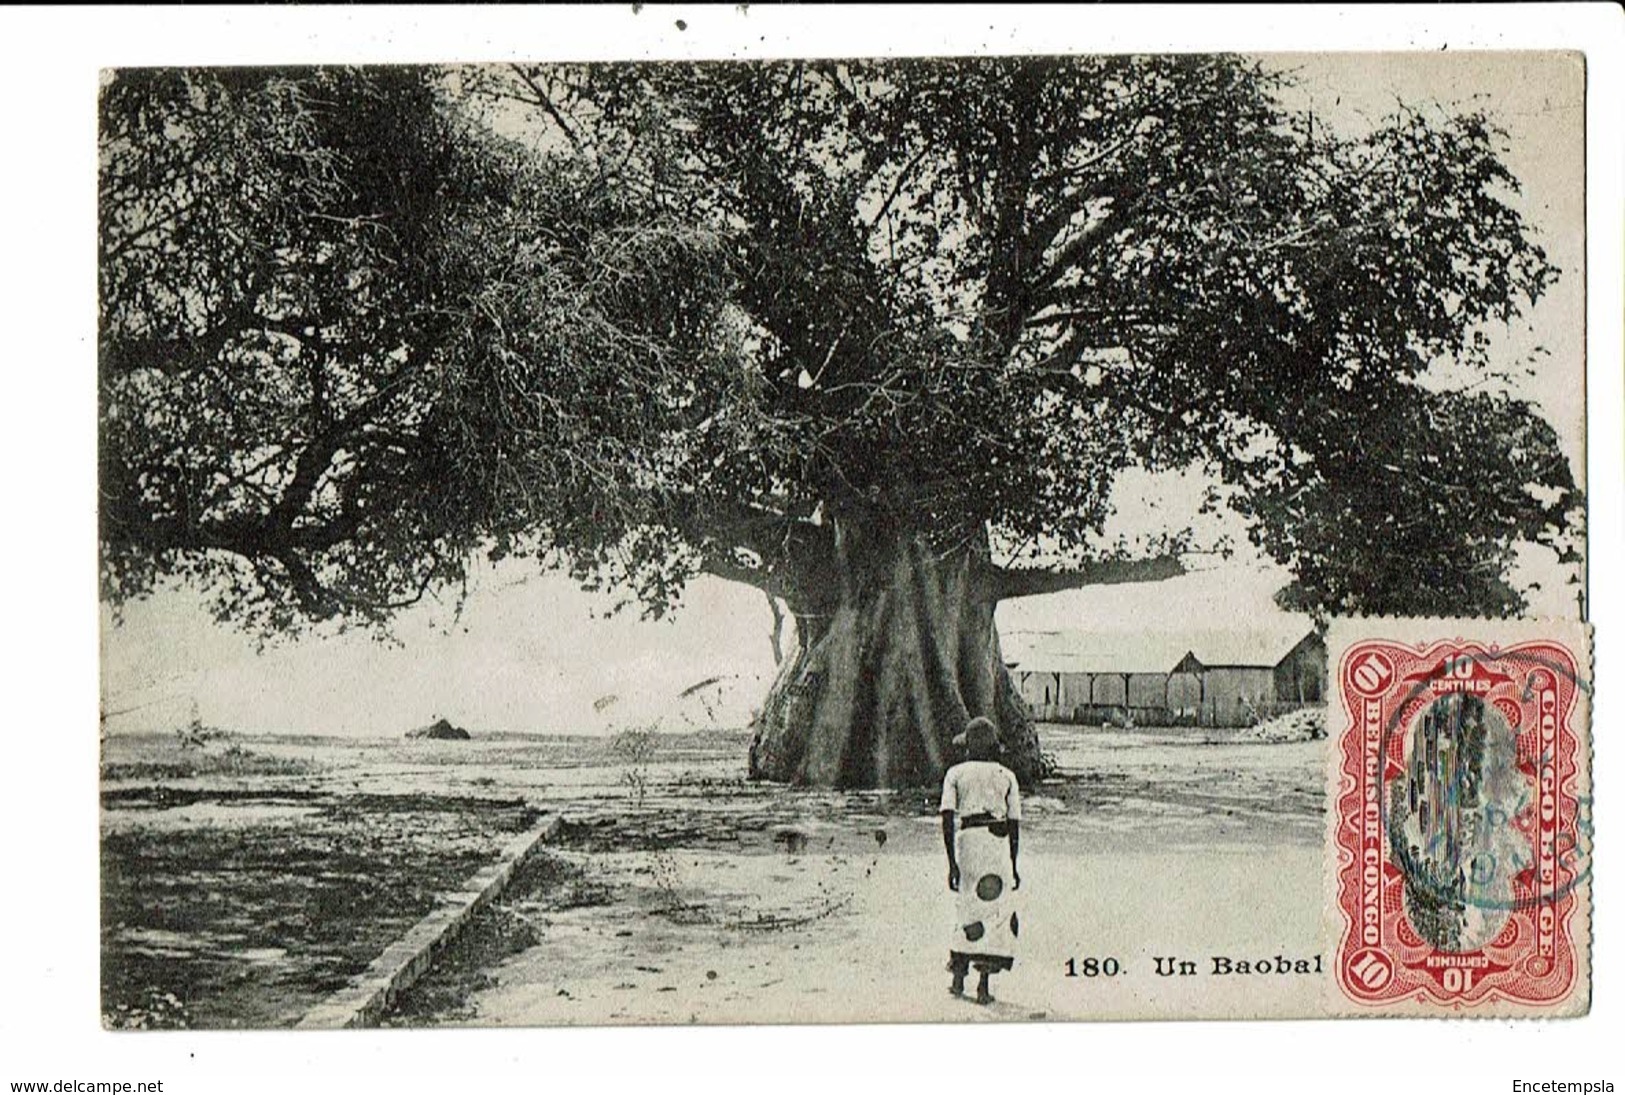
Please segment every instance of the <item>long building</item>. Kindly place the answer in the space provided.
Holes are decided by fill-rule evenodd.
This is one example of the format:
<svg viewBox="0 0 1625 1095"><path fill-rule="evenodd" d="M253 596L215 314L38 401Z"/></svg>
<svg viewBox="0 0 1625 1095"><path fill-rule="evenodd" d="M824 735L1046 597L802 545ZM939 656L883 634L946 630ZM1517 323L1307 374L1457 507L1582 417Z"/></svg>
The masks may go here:
<svg viewBox="0 0 1625 1095"><path fill-rule="evenodd" d="M1016 633L1006 637L1006 660L1021 695L1038 720L1090 724L1244 727L1287 711L1326 702L1327 656L1323 638L1308 625L1294 623L1270 629L1232 630L1151 635L1066 631Z"/></svg>

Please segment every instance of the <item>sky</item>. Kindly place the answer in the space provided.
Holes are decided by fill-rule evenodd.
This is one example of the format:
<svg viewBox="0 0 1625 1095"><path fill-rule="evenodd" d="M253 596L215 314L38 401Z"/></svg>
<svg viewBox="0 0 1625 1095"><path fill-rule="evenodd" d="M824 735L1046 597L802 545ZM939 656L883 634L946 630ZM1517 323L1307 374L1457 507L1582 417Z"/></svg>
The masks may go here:
<svg viewBox="0 0 1625 1095"><path fill-rule="evenodd" d="M635 726L743 725L776 672L769 641L771 615L762 593L708 578L695 581L671 619L642 622L635 609L605 619L612 602L518 560L477 569L461 616L446 602L427 602L396 620L391 644L364 633L322 631L260 649L255 638L211 620L200 592L173 585L125 608L120 622L103 609L103 698L109 732L167 730L195 715L228 731L393 736L442 716L478 732L608 732ZM1446 53L1271 55L1266 62L1294 70L1302 103L1335 128L1357 128L1381 117L1398 100L1486 107L1509 132L1506 162L1525 185L1516 202L1564 277L1518 329L1492 331L1498 362L1513 372L1513 391L1538 403L1556 428L1579 476L1583 474L1583 74L1578 57L1554 55ZM1186 628L1219 620L1270 621L1283 615L1270 598L1289 575L1246 549L1240 524L1220 522L1202 530L1212 538L1227 534L1244 549L1228 560L1208 555L1192 561L1193 573L1163 583L1104 587L1005 603L999 611L1000 630ZM1189 523L1204 485L1192 476L1131 474L1119 482L1115 532L1152 532ZM1514 580L1542 582L1532 601L1533 615L1573 615L1576 603L1546 552L1524 555ZM1537 344L1550 351L1526 373L1516 371ZM719 681L684 699L681 692L713 677Z"/></svg>
<svg viewBox="0 0 1625 1095"><path fill-rule="evenodd" d="M770 642L772 618L763 595L754 589L704 576L691 583L679 610L661 622L640 620L635 609L605 619L613 598L584 592L562 575L537 573L519 560L478 568L462 613L454 617L451 602L424 604L395 622L396 643L381 642L366 632L317 634L259 649L253 636L214 623L199 597L175 588L128 607L120 627L104 612L104 695L110 733L149 732L177 728L195 713L204 723L236 732L388 737L443 716L475 733L603 733L644 726L675 730L711 725L743 726L765 694L776 670ZM1262 565L1211 565L1154 586L1109 586L1005 602L998 611L1001 633L1054 630L1189 629L1194 621L1283 619L1270 597L1284 580L1281 571ZM722 680L685 699L680 693L714 677Z"/></svg>
<svg viewBox="0 0 1625 1095"><path fill-rule="evenodd" d="M1563 272L1555 287L1512 329L1492 328L1498 364L1515 369L1539 345L1550 355L1536 363L1532 374L1519 373L1515 392L1540 406L1558 432L1578 476L1584 478L1584 421L1584 56L1549 52L1457 53L1449 51L1417 54L1267 54L1267 63L1295 73L1300 103L1342 131L1355 133L1392 112L1396 101L1460 109L1484 109L1508 132L1502 160L1524 188L1510 201L1533 227L1551 262Z"/></svg>

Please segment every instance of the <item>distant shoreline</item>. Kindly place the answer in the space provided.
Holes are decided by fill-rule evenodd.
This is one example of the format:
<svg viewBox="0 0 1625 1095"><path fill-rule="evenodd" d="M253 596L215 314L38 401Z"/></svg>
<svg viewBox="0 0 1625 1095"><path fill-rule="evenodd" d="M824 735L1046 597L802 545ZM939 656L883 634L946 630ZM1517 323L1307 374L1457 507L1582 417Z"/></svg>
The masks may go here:
<svg viewBox="0 0 1625 1095"><path fill-rule="evenodd" d="M471 731L472 737L466 742L451 742L447 746L500 742L570 741L575 740L598 741L632 730L646 731L665 737L699 737L704 736L747 737L752 733L748 727L615 727L597 731L560 732L554 731ZM235 741L284 744L371 744L394 743L420 745L439 745L431 739L408 739L404 730L397 734L331 732L318 734L274 731L224 729L223 742ZM108 729L105 736L128 742L174 740L176 730L128 730Z"/></svg>

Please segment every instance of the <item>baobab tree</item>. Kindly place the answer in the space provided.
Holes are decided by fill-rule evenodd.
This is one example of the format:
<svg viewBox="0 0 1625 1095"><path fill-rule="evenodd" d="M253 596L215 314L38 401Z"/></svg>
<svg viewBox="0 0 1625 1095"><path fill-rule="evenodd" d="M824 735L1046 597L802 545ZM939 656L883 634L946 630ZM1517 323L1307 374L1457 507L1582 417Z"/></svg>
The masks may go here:
<svg viewBox="0 0 1625 1095"><path fill-rule="evenodd" d="M1367 134L1338 135L1283 106L1281 77L1234 56L509 68L453 71L119 74L103 93L103 585L116 601L175 571L214 583L222 616L276 629L333 616L378 621L422 591L459 578L471 553L522 554L630 592L657 615L701 572L756 586L787 606L796 635L762 711L750 759L754 775L821 785L906 786L937 778L968 715L994 717L1011 765L1026 779L1043 772L1038 740L1006 672L993 615L1001 600L1097 583L1156 580L1180 573L1186 536L1108 543L1112 485L1126 468L1194 469L1212 478L1260 548L1294 571L1291 602L1312 611L1514 613L1524 602L1506 576L1519 545L1540 542L1572 558L1581 500L1550 425L1501 384L1444 389L1428 375L1443 360L1494 381L1493 330L1536 300L1557 276L1517 212L1490 118L1405 109Z"/></svg>

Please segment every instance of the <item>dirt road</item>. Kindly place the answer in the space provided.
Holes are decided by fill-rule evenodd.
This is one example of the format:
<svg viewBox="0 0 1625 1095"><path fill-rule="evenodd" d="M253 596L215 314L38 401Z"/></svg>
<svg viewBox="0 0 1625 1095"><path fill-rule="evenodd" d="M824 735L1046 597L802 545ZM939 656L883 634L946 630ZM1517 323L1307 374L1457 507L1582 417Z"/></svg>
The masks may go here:
<svg viewBox="0 0 1625 1095"><path fill-rule="evenodd" d="M1208 953L1262 958L1318 952L1320 904L1309 892L1261 902L1257 890L1274 871L1310 877L1318 873L1318 852L1303 847L1267 856L1261 850L1077 856L1048 848L1036 832L1023 862L1022 955L1015 970L994 980L998 1004L986 1009L948 996L944 965L952 911L940 853L918 832L893 841L869 859L838 854L789 857L683 854L674 869L692 913L675 912L649 873L646 852L596 856L593 867L620 898L611 904L548 910L545 901L514 908L537 926L537 944L486 972L494 983L470 996L464 1022L480 1025L889 1021L1127 1017L1188 992L1214 1003L1214 978L1157 976L1153 958L1183 956L1209 966ZM1284 1013L1283 979L1237 979L1221 988L1239 1010L1261 1016ZM753 927L764 894L774 894L773 910L801 909L808 921L784 927ZM1074 971L1095 969L1086 960L1116 960L1116 976L1067 976L1069 958ZM1194 937L1207 943L1200 952L1187 948Z"/></svg>
<svg viewBox="0 0 1625 1095"><path fill-rule="evenodd" d="M1104 731L1050 726L1043 735L1063 774L1028 797L1022 864L1024 952L1016 970L995 982L999 1003L988 1010L948 998L944 962L952 914L932 792L816 792L746 782L742 733L659 735L652 743L564 737L421 743L243 739L263 772L235 763L209 776L179 771L123 747L104 768L104 881L121 901L104 923L107 989L141 1007L157 985L173 1012L143 1018L142 1025L257 1026L295 1022L307 996L287 996L290 972L313 968L332 985L363 965L497 845L504 830L540 810L574 821L562 840L388 1020L403 1025L1047 1018L1130 1015L1173 993L1230 993L1247 1014L1279 1013L1284 985L1268 978L1194 983L1153 973L1156 958L1181 958L1206 969L1209 952L1259 958L1317 952L1325 743L1212 743L1191 731ZM1117 975L1083 976L1088 959L1116 961ZM167 895L200 891L213 893L207 907ZM344 944L342 968L330 961L333 940ZM367 862L347 868L341 855L356 850ZM357 831L378 839L358 849Z"/></svg>
<svg viewBox="0 0 1625 1095"><path fill-rule="evenodd" d="M930 801L857 800L782 791L746 800L715 793L695 799L666 784L645 804L646 818L602 817L582 825L557 862L575 883L511 897L499 913L525 930L525 945L466 958L452 1007L419 1007L407 1021L480 1025L1065 1019L1131 1017L1198 992L1204 1005L1260 1017L1302 1011L1302 987L1289 976L1214 976L1212 956L1305 960L1323 952L1319 854L1321 759L1319 745L1203 747L1143 734L1130 742L1076 734L1061 738L1068 777L1029 797L1023 840L1021 909L1023 952L1015 970L995 980L996 1005L986 1008L948 996L945 964L952 914L938 827ZM1199 974L1159 976L1156 959L1192 962Z"/></svg>

